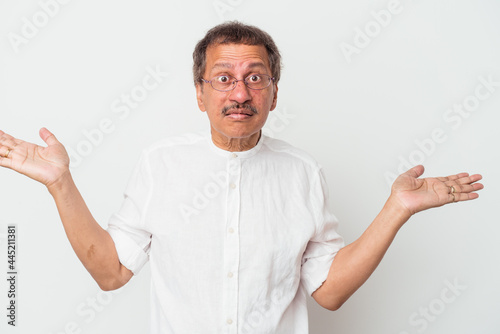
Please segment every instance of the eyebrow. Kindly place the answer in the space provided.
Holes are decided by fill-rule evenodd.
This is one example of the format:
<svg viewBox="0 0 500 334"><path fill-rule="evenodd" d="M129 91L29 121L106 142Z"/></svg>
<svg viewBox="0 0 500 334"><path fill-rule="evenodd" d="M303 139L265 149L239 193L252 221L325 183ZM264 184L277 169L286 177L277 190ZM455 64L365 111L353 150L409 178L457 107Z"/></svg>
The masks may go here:
<svg viewBox="0 0 500 334"><path fill-rule="evenodd" d="M213 69L222 68L227 68L231 69L235 67L234 66L232 63L220 62L221 63L217 63L212 67L212 71ZM259 62L253 62L248 65L247 68L255 68L257 67L262 68L267 70L267 68L263 63Z"/></svg>

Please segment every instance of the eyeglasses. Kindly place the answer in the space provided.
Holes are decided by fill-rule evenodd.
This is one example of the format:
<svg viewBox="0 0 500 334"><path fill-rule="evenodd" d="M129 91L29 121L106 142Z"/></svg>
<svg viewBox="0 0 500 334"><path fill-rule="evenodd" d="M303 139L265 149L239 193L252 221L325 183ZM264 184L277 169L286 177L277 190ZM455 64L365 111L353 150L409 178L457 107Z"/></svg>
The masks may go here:
<svg viewBox="0 0 500 334"><path fill-rule="evenodd" d="M210 83L213 88L218 91L229 91L234 90L236 86L238 81L243 81L246 86L251 89L256 90L261 90L267 88L275 78L265 74L252 74L245 78L240 80L228 75L223 75L217 76L213 78L209 81L202 78L201 80L206 83Z"/></svg>

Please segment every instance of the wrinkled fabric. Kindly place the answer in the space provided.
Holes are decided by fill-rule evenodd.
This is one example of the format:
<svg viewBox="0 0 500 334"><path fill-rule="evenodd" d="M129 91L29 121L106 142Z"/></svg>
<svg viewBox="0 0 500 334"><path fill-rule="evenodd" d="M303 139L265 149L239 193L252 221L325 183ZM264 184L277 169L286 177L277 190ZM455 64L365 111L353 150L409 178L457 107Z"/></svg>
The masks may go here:
<svg viewBox="0 0 500 334"><path fill-rule="evenodd" d="M245 152L228 152L214 145L209 134L191 134L162 141L144 150L126 189L122 208L110 218L108 230L115 243L121 263L136 275L149 260L151 268L151 334L182 333L240 333L264 333L303 334L308 333L306 294L311 295L326 279L334 256L344 244L337 232L337 220L329 208L328 189L321 168L310 156L286 143L263 135L255 147Z"/></svg>

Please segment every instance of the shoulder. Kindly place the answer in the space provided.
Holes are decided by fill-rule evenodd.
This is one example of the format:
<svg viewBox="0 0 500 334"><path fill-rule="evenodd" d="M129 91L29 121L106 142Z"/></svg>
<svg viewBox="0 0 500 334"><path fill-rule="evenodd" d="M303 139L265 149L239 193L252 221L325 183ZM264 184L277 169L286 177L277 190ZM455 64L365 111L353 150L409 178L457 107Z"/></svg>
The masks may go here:
<svg viewBox="0 0 500 334"><path fill-rule="evenodd" d="M273 155L273 156L280 157L290 162L303 165L308 167L313 170L318 170L322 168L317 161L310 154L303 150L294 146L283 140L272 138L273 137L264 136L264 141L263 145L267 151Z"/></svg>
<svg viewBox="0 0 500 334"><path fill-rule="evenodd" d="M168 137L160 140L143 149L143 155L151 157L157 155L161 155L165 153L171 153L177 151L183 151L186 153L201 146L206 145L207 139L206 133L202 132L196 133L188 133L180 135Z"/></svg>
<svg viewBox="0 0 500 334"><path fill-rule="evenodd" d="M207 133L200 132L198 133L188 133L180 135L167 137L156 142L143 149L140 155L139 164L146 165L149 170L154 171L159 171L163 170L168 166L177 165L183 161L188 161L200 156L204 156L208 149Z"/></svg>
<svg viewBox="0 0 500 334"><path fill-rule="evenodd" d="M188 133L180 135L167 137L160 140L152 144L143 151L148 152L152 152L165 149L170 149L170 148L174 149L177 147L184 147L195 146L203 142L207 139L206 133L202 132L195 133Z"/></svg>

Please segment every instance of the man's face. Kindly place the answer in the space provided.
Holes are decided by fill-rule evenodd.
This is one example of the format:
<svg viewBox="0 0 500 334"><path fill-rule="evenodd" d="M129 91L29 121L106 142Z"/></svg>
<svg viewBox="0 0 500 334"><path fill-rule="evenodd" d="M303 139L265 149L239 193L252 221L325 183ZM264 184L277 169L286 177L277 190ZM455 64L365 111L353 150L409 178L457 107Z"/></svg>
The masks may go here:
<svg viewBox="0 0 500 334"><path fill-rule="evenodd" d="M206 111L212 128L212 135L217 137L224 141L237 138L247 138L259 132L264 125L270 111L276 107L277 91L277 85L272 82L267 88L260 90L253 90L247 87L243 81L238 81L234 90L223 92L213 89L209 83L199 83L196 87L198 104L201 111ZM263 45L225 44L208 47L206 54L206 66L203 78L208 81L217 76L224 75L231 76L239 80L254 74L266 74L272 77L267 51ZM249 106L254 108L243 108Z"/></svg>

